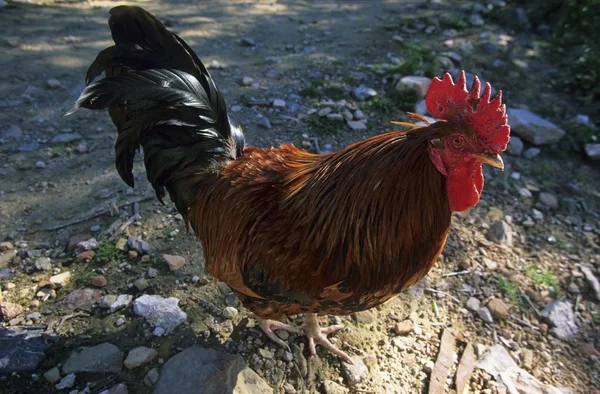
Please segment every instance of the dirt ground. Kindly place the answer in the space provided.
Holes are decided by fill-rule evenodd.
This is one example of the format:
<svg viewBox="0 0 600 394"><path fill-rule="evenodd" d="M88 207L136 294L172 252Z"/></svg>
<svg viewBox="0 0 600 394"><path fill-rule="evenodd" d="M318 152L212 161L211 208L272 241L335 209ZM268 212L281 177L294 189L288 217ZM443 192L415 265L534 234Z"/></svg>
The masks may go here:
<svg viewBox="0 0 600 394"><path fill-rule="evenodd" d="M233 320L233 331L225 324L210 324L211 311L197 303L200 298L222 309L227 306L226 293L211 281L192 283L193 276L203 277L203 261L199 247L169 203L164 207L154 200L139 157L136 163L136 189L131 191L114 171L114 130L106 113L82 110L65 117L84 86L84 73L99 51L112 43L107 25L108 9L118 4L140 4L183 37L205 63L225 95L232 119L242 125L249 145L267 146L287 142L333 150L391 127L389 121L403 118L403 105L393 95L395 76L388 70L415 47L426 48L414 68L423 73L430 55L452 51L447 68L458 67L482 76L503 92L509 107L524 105L561 125L579 112L570 97L539 81L554 70L536 51L535 37L521 36L493 23L469 25L469 16L477 11L476 2L414 1L216 1L122 3L103 1L73 2L18 2L0 8L0 127L17 126L21 134L0 141L0 241L7 239L20 251L41 250L51 256L54 266L72 273L72 282L51 300L31 305L34 294L25 290L49 275L29 271L36 254L11 263L12 278L2 279L4 300L22 304L29 312L40 311L43 324L66 314L53 306L71 290L87 286L100 268L108 279L102 294L123 294L151 267L159 271L145 293L178 297L189 320L170 337L153 338L138 317L124 311L127 324L115 328L116 315L93 314L67 320L57 333L62 337L32 378L31 373L7 375L0 383L0 393L59 392L40 377L46 370L64 361L73 347L111 341L124 351L143 345L159 349L159 358L167 360L175 351L194 344L221 346L238 353L279 392L332 392L330 381L343 391L351 385L338 360L322 351L319 371L295 377L284 363L270 373L255 353L261 345L244 308ZM518 359L524 348L533 353L533 363L518 363L542 382L578 393L600 392L598 301L577 264L600 268L600 166L560 146L542 148L541 154L531 159L506 155L507 172L488 171L482 203L467 213L455 216L448 247L420 290L399 296L382 307L362 315L341 317L349 329L337 335L337 342L367 360L368 377L351 390L405 393L428 392L432 364L437 358L441 333L447 328L458 337L459 354L466 345L505 344ZM127 228L127 235L141 237L151 245L150 261L129 261L125 253L109 263L77 263L63 248L71 237L91 232L100 240L112 224L132 216L132 201L139 201L141 219ZM537 313L553 300L569 300L574 306L580 333L572 340L555 339ZM325 120L310 110L339 105L364 111L369 129L358 131ZM80 378L78 389L93 381L97 392L115 382L125 382L133 393L151 392L141 380L153 365L114 376ZM512 308L508 318L485 323L464 305L470 297L503 299ZM509 221L514 237L512 247L486 240L487 228L499 218ZM469 392L502 393L490 376L478 369L471 379ZM506 47L492 54L480 50L487 36L511 35ZM178 273L171 273L160 256L164 253L185 256L188 264ZM350 91L362 83L379 93L377 100L357 101ZM408 319L414 327L407 338L394 334L394 325ZM558 198L557 208L541 204L538 193L547 192ZM79 133L80 138L63 142L51 139L63 134ZM295 104L281 109L269 105L276 98ZM534 209L544 214L531 225L528 221ZM242 352L234 345L253 340ZM452 25L456 33L452 38L443 34ZM532 193L531 199L518 192L525 187ZM453 49L443 42L451 38L457 43ZM121 214L105 214L116 205ZM255 45L239 43L248 36ZM526 59L527 69L514 59ZM14 283L17 287L7 291L6 283ZM494 67L496 57L505 62ZM456 389L453 377L447 386ZM128 260L132 270L122 269ZM267 117L272 128L263 127Z"/></svg>

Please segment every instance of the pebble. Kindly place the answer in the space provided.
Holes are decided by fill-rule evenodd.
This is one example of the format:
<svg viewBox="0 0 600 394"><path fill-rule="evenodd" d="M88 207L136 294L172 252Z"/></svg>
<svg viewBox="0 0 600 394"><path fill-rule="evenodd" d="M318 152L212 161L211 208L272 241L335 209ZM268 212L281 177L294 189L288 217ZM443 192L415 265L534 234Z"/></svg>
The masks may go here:
<svg viewBox="0 0 600 394"><path fill-rule="evenodd" d="M395 334L398 335L407 335L414 331L413 330L414 326L412 321L410 320L405 320L403 321L395 324L393 328Z"/></svg>
<svg viewBox="0 0 600 394"><path fill-rule="evenodd" d="M35 312L28 314L26 317L27 320L32 320L30 321L36 322L40 320L42 316L40 312Z"/></svg>
<svg viewBox="0 0 600 394"><path fill-rule="evenodd" d="M370 324L374 322L376 318L375 314L372 312L368 310L364 311L362 311L354 313L353 316L354 320L360 323L366 324Z"/></svg>
<svg viewBox="0 0 600 394"><path fill-rule="evenodd" d="M162 256L168 265L170 269L170 271L177 271L183 267L186 263L186 261L184 257L176 255L163 254Z"/></svg>
<svg viewBox="0 0 600 394"><path fill-rule="evenodd" d="M80 140L83 138L80 133L60 133L53 137L50 141L50 143L55 144L64 144Z"/></svg>
<svg viewBox="0 0 600 394"><path fill-rule="evenodd" d="M485 22L481 15L477 14L473 14L469 17L469 21L471 25L476 26L482 26L486 23Z"/></svg>
<svg viewBox="0 0 600 394"><path fill-rule="evenodd" d="M467 310L468 309L472 311L478 311L481 307L481 305L480 300L474 297L471 297L466 303Z"/></svg>
<svg viewBox="0 0 600 394"><path fill-rule="evenodd" d="M274 357L274 353L270 350L266 348L259 348L258 350L258 354L262 357L266 359L273 359Z"/></svg>
<svg viewBox="0 0 600 394"><path fill-rule="evenodd" d="M507 147L507 151L510 155L517 156L521 156L523 152L524 148L524 144L523 142L519 137L515 136L511 136L509 143Z"/></svg>
<svg viewBox="0 0 600 394"><path fill-rule="evenodd" d="M354 386L360 383L365 380L368 375L368 368L360 357L356 356L351 357L353 364L342 362L342 368L344 372L347 381L350 386Z"/></svg>
<svg viewBox="0 0 600 394"><path fill-rule="evenodd" d="M365 86L364 85L360 85L360 86L353 89L353 93L357 100L362 101L364 101L374 97L377 96L377 92L373 89Z"/></svg>
<svg viewBox="0 0 600 394"><path fill-rule="evenodd" d="M78 263L88 263L93 260L95 256L95 252L92 250L87 250L80 253L75 257L75 261Z"/></svg>
<svg viewBox="0 0 600 394"><path fill-rule="evenodd" d="M328 107L325 107L318 111L318 116L323 117L324 117L331 113L332 112L332 108Z"/></svg>
<svg viewBox="0 0 600 394"><path fill-rule="evenodd" d="M148 243L137 237L130 237L127 241L127 245L129 249L129 250L133 250L141 254L148 254L150 251L150 247Z"/></svg>
<svg viewBox="0 0 600 394"><path fill-rule="evenodd" d="M524 368L528 370L533 370L534 353L532 350L525 348L521 350L519 356L520 359Z"/></svg>
<svg viewBox="0 0 600 394"><path fill-rule="evenodd" d="M478 308L477 312L480 318L485 322L491 324L494 322L491 314L489 309L487 307L483 307L479 309Z"/></svg>
<svg viewBox="0 0 600 394"><path fill-rule="evenodd" d="M359 131L366 130L367 128L363 121L358 120L356 121L347 121L347 125L353 130L355 131Z"/></svg>
<svg viewBox="0 0 600 394"><path fill-rule="evenodd" d="M114 302L110 305L110 313L113 313L130 305L133 299L133 296L128 294L120 294L122 295L118 295Z"/></svg>
<svg viewBox="0 0 600 394"><path fill-rule="evenodd" d="M551 326L550 331L551 334L560 339L569 339L575 336L579 331L574 315L573 306L570 302L566 301L555 300L546 306L540 314Z"/></svg>
<svg viewBox="0 0 600 394"><path fill-rule="evenodd" d="M532 198L533 196L532 192L528 189L526 188L520 188L519 190L519 194L524 197L528 198Z"/></svg>
<svg viewBox="0 0 600 394"><path fill-rule="evenodd" d="M498 269L498 263L488 258L483 258L483 263L488 270L493 271L497 269Z"/></svg>
<svg viewBox="0 0 600 394"><path fill-rule="evenodd" d="M502 299L497 298L493 298L488 302L487 306L492 316L501 319L505 319L509 316L510 306L505 303Z"/></svg>
<svg viewBox="0 0 600 394"><path fill-rule="evenodd" d="M344 118L342 114L336 113L330 113L326 115L326 117L327 119L333 121L344 121Z"/></svg>
<svg viewBox="0 0 600 394"><path fill-rule="evenodd" d="M357 120L362 120L366 118L366 117L362 111L358 109L354 112L354 118Z"/></svg>
<svg viewBox="0 0 600 394"><path fill-rule="evenodd" d="M243 76L241 82L242 85L245 86L249 86L253 84L254 83L254 79L248 76Z"/></svg>
<svg viewBox="0 0 600 394"><path fill-rule="evenodd" d="M47 87L51 89L57 89L61 87L62 87L62 85L60 81L56 79L52 78L53 79L48 79L46 82Z"/></svg>
<svg viewBox="0 0 600 394"><path fill-rule="evenodd" d="M125 360L124 359L124 364L127 369L133 369L142 365L146 364L150 362L157 357L158 353L155 349L147 347L142 346L130 350Z"/></svg>
<svg viewBox="0 0 600 394"><path fill-rule="evenodd" d="M159 370L158 368L153 368L148 371L143 380L144 384L148 387L153 387L151 386L155 385L158 380L160 375Z"/></svg>
<svg viewBox="0 0 600 394"><path fill-rule="evenodd" d="M401 78L396 85L395 90L397 91L412 90L416 92L419 100L424 99L428 89L431 83L431 78L419 76L406 76Z"/></svg>
<svg viewBox="0 0 600 394"><path fill-rule="evenodd" d="M587 156L592 160L600 160L600 143L589 143L584 146L584 148Z"/></svg>
<svg viewBox="0 0 600 394"><path fill-rule="evenodd" d="M272 105L274 106L272 107L281 108L285 108L286 104L286 102L284 100L280 99L274 99Z"/></svg>
<svg viewBox="0 0 600 394"><path fill-rule="evenodd" d="M34 165L35 165L36 168L38 168L42 169L46 167L46 163L42 161L36 161Z"/></svg>
<svg viewBox="0 0 600 394"><path fill-rule="evenodd" d="M223 317L227 319L233 319L238 314L238 310L236 308L229 306L223 309Z"/></svg>
<svg viewBox="0 0 600 394"><path fill-rule="evenodd" d="M61 376L60 371L58 367L54 367L44 373L43 376L45 380L52 384L54 384L59 381L61 380Z"/></svg>
<svg viewBox="0 0 600 394"><path fill-rule="evenodd" d="M146 289L147 289L149 285L148 281L144 278L139 278L133 282L133 286L140 292L142 292Z"/></svg>
<svg viewBox="0 0 600 394"><path fill-rule="evenodd" d="M107 285L107 281L106 277L102 275L97 275L99 276L95 276L91 281L91 283L93 286L101 288L106 286Z"/></svg>
<svg viewBox="0 0 600 394"><path fill-rule="evenodd" d="M192 283L195 284L199 282L200 281L200 277L198 275L194 275L191 280Z"/></svg>
<svg viewBox="0 0 600 394"><path fill-rule="evenodd" d="M12 250L14 249L14 245L10 242L9 241L5 241L0 243L0 252L4 252L7 251Z"/></svg>
<svg viewBox="0 0 600 394"><path fill-rule="evenodd" d="M20 315L24 312L24 308L20 305L15 303L4 301L6 302L0 302L0 318L8 321Z"/></svg>
<svg viewBox="0 0 600 394"><path fill-rule="evenodd" d="M556 196L550 193L546 192L541 192L539 195L539 200L545 205L552 209L557 209L559 205L559 204L558 200Z"/></svg>
<svg viewBox="0 0 600 394"><path fill-rule="evenodd" d="M115 320L114 325L115 327L119 327L125 324L126 322L126 321L124 317L120 317Z"/></svg>
<svg viewBox="0 0 600 394"><path fill-rule="evenodd" d="M527 159L532 159L537 156L541 153L541 149L535 147L531 147L531 148L526 149L523 154L523 157Z"/></svg>
<svg viewBox="0 0 600 394"><path fill-rule="evenodd" d="M507 222L501 220L493 223L490 227L486 234L486 238L491 241L496 243L505 245L510 247L513 243L512 230L510 226Z"/></svg>
<svg viewBox="0 0 600 394"><path fill-rule="evenodd" d="M243 46L254 47L256 44L254 37L246 36L241 38L240 43Z"/></svg>
<svg viewBox="0 0 600 394"><path fill-rule="evenodd" d="M118 296L109 294L109 295L102 296L98 301L98 306L101 308L105 309L109 309L110 308L112 304L114 304L117 299L117 297Z"/></svg>
<svg viewBox="0 0 600 394"><path fill-rule="evenodd" d="M262 117L257 121L257 125L262 128L267 129L271 129L272 127L270 120L266 117Z"/></svg>
<svg viewBox="0 0 600 394"><path fill-rule="evenodd" d="M72 388L75 384L76 379L76 375L73 373L71 373L62 378L59 383L54 386L58 390L63 390L68 388Z"/></svg>
<svg viewBox="0 0 600 394"><path fill-rule="evenodd" d="M10 139L17 140L21 138L23 134L22 130L19 126L12 124L8 125L0 126L0 138L3 139Z"/></svg>
<svg viewBox="0 0 600 394"><path fill-rule="evenodd" d="M148 269L146 274L148 278L152 279L157 277L158 275L158 270L154 268L150 267Z"/></svg>
<svg viewBox="0 0 600 394"><path fill-rule="evenodd" d="M176 297L164 298L157 295L144 295L134 300L133 310L136 315L145 317L148 322L154 326L163 328L169 333L187 319L187 314L180 309L178 305L179 301Z"/></svg>

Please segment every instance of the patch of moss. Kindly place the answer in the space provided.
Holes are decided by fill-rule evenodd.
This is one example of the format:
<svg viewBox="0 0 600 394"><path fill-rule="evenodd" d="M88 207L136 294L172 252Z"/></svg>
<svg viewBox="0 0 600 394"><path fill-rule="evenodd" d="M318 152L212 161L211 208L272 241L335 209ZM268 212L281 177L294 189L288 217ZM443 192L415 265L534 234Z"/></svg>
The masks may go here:
<svg viewBox="0 0 600 394"><path fill-rule="evenodd" d="M344 129L344 122L336 120L331 120L324 117L317 116L313 116L309 118L309 127L311 131L320 134L336 134L340 132Z"/></svg>
<svg viewBox="0 0 600 394"><path fill-rule="evenodd" d="M528 305L524 302L519 291L518 287L511 281L505 278L499 278L497 284L498 288L504 297L508 298L509 302L514 305L523 310L527 309Z"/></svg>
<svg viewBox="0 0 600 394"><path fill-rule="evenodd" d="M555 292L558 288L559 282L555 274L550 270L538 267L534 265L531 265L525 268L525 275L531 279L533 283L540 286L544 286L550 288Z"/></svg>
<svg viewBox="0 0 600 394"><path fill-rule="evenodd" d="M96 252L94 258L94 262L101 263L105 263L118 260L121 255L122 251L117 248L114 243L107 241L103 241Z"/></svg>

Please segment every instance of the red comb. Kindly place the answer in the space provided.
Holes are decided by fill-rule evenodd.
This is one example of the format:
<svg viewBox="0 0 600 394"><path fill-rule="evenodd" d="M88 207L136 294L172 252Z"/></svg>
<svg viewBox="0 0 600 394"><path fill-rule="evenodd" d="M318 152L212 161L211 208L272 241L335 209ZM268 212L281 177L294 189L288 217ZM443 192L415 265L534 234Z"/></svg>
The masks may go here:
<svg viewBox="0 0 600 394"><path fill-rule="evenodd" d="M509 141L510 127L507 121L506 106L502 104L502 94L500 90L495 97L491 100L491 85L487 82L480 97L480 81L476 75L470 92L466 89L466 79L465 72L461 71L458 80L454 83L450 74L446 73L441 81L437 76L432 81L426 96L426 105L430 114L439 119L461 123L466 123L481 139L494 146L495 150L504 151Z"/></svg>

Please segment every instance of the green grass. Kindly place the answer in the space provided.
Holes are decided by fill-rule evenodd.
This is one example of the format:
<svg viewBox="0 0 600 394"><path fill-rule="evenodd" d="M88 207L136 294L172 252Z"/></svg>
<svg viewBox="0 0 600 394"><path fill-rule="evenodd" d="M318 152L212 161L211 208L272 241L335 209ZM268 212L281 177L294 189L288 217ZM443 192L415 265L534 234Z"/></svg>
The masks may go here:
<svg viewBox="0 0 600 394"><path fill-rule="evenodd" d="M320 78L317 78L309 80L309 86L305 88L300 91L300 95L304 97L315 98L327 97L333 100L342 100L345 96L345 88L343 83L326 80Z"/></svg>
<svg viewBox="0 0 600 394"><path fill-rule="evenodd" d="M509 280L504 278L500 278L497 283L497 286L500 291L509 301L512 304L523 310L527 309L528 305L524 302L521 296L518 288L513 282Z"/></svg>
<svg viewBox="0 0 600 394"><path fill-rule="evenodd" d="M361 108L368 111L373 111L385 116L388 116L396 113L409 111L414 113L414 107L418 99L416 92L412 90L407 90L399 91L393 90L393 91L376 96L373 98L360 104Z"/></svg>
<svg viewBox="0 0 600 394"><path fill-rule="evenodd" d="M103 241L96 253L94 257L94 262L104 263L118 260L122 253L123 252L117 249L114 243L107 241Z"/></svg>
<svg viewBox="0 0 600 394"><path fill-rule="evenodd" d="M396 74L409 75L424 75L429 77L438 76L445 70L443 64L438 60L437 51L430 47L424 45L414 44L405 44L402 53L403 58L400 63L394 65L386 63L377 63L367 66L367 70L377 73L384 73L390 75Z"/></svg>
<svg viewBox="0 0 600 394"><path fill-rule="evenodd" d="M312 132L320 134L336 134L340 132L344 129L344 122L336 120L331 120L324 117L316 116L316 115L309 118L309 127Z"/></svg>
<svg viewBox="0 0 600 394"><path fill-rule="evenodd" d="M525 275L531 279L533 283L540 286L544 286L550 288L554 291L558 290L559 282L555 274L550 270L549 270L531 265L525 268Z"/></svg>

